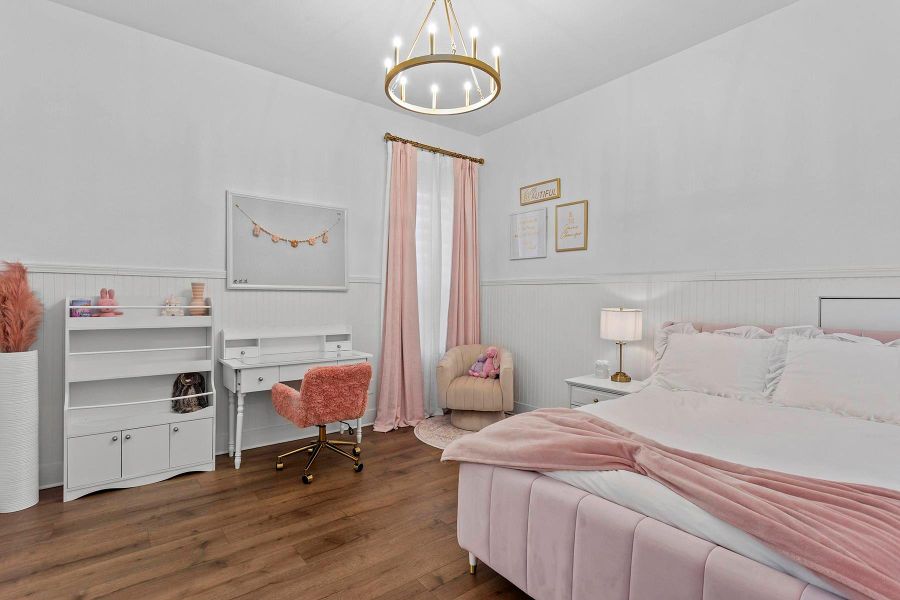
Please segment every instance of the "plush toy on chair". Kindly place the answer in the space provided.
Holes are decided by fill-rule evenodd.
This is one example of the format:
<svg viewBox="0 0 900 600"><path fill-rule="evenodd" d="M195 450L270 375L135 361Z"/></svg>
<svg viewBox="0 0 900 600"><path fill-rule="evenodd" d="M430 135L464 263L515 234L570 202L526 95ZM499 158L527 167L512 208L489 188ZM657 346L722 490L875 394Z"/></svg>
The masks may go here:
<svg viewBox="0 0 900 600"><path fill-rule="evenodd" d="M440 408L451 410L450 423L461 429L476 431L503 418L505 413L513 411L513 358L511 353L499 347L474 344L459 346L448 350L437 366L438 399Z"/></svg>
<svg viewBox="0 0 900 600"><path fill-rule="evenodd" d="M276 460L276 470L284 469L283 459L287 456L307 450L310 454L300 480L307 485L314 479L309 469L323 447L354 461L354 469L357 473L363 469L360 447L354 442L328 439L326 435L326 423L360 419L365 413L372 371L369 362L345 366L320 367L311 369L305 374L299 391L280 383L272 387L272 403L277 413L295 424L299 429L314 425L318 427L318 439L302 447L278 456ZM352 454L343 450L340 446L353 446Z"/></svg>

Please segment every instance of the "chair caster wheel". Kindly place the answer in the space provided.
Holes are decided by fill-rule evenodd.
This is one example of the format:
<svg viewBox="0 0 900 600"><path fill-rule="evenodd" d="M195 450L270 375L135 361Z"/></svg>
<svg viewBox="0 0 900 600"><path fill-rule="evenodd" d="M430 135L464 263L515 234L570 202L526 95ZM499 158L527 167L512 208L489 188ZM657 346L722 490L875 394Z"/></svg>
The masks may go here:
<svg viewBox="0 0 900 600"><path fill-rule="evenodd" d="M361 454L361 449L359 446L355 446L357 447L354 447L352 452L354 456L360 456Z"/></svg>
<svg viewBox="0 0 900 600"><path fill-rule="evenodd" d="M315 477L311 474L306 474L302 475L301 479L304 484L311 484L314 478Z"/></svg>
<svg viewBox="0 0 900 600"><path fill-rule="evenodd" d="M364 464L362 463L357 463L359 464L355 464L353 468L355 472L359 472L363 470Z"/></svg>
<svg viewBox="0 0 900 600"><path fill-rule="evenodd" d="M355 432L354 428L350 427L348 427L348 435L352 435L351 436L355 434Z"/></svg>
<svg viewBox="0 0 900 600"><path fill-rule="evenodd" d="M280 471L284 469L284 463L280 462L276 462L275 469L276 467L276 470Z"/></svg>

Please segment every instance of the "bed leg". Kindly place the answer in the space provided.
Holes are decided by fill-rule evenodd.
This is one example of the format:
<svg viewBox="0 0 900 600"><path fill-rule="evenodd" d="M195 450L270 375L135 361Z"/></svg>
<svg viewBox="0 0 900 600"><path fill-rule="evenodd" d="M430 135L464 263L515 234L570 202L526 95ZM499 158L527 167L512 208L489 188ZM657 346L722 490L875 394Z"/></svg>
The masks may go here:
<svg viewBox="0 0 900 600"><path fill-rule="evenodd" d="M468 554L469 568L469 573L474 575L476 571L477 563L477 558L473 553L469 552Z"/></svg>

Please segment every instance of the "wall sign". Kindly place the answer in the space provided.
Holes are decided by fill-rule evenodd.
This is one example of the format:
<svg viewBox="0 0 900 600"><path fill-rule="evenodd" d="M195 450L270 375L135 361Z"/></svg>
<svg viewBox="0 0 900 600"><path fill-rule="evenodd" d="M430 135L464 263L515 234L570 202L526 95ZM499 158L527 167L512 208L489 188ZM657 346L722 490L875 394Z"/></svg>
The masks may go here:
<svg viewBox="0 0 900 600"><path fill-rule="evenodd" d="M561 198L561 181L559 177L525 186L520 188L520 205L524 206L530 204Z"/></svg>
<svg viewBox="0 0 900 600"><path fill-rule="evenodd" d="M509 256L511 260L538 258L543 258L547 256L547 208L539 208L510 215L509 241L510 245Z"/></svg>
<svg viewBox="0 0 900 600"><path fill-rule="evenodd" d="M579 201L561 204L556 206L555 224L556 238L556 252L587 250L588 226L588 200Z"/></svg>

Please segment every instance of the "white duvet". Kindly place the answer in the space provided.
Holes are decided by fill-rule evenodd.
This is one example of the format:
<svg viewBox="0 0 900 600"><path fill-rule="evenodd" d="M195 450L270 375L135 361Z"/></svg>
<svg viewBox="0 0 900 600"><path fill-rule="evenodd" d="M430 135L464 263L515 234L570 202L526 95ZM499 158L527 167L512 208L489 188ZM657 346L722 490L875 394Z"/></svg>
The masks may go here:
<svg viewBox="0 0 900 600"><path fill-rule="evenodd" d="M857 419L806 409L757 404L693 392L675 392L651 385L640 392L612 400L586 406L581 409L666 445L711 456L744 465L828 480L865 484L900 490L900 426ZM752 536L714 517L650 478L627 471L554 471L546 475L631 509L825 589L834 590L813 573L769 548Z"/></svg>

